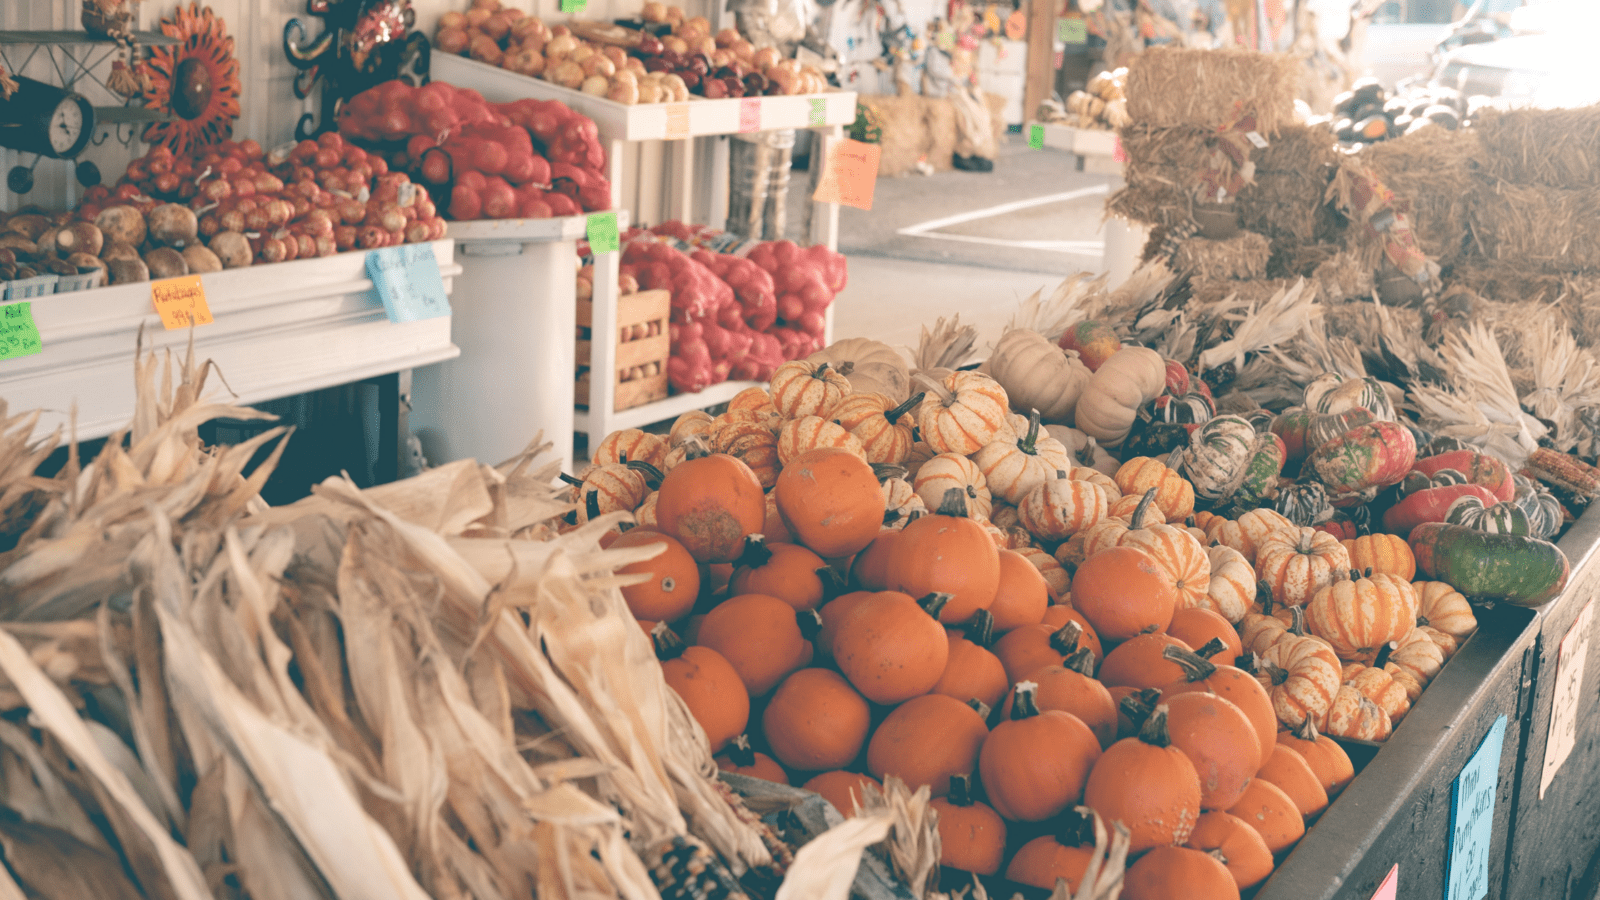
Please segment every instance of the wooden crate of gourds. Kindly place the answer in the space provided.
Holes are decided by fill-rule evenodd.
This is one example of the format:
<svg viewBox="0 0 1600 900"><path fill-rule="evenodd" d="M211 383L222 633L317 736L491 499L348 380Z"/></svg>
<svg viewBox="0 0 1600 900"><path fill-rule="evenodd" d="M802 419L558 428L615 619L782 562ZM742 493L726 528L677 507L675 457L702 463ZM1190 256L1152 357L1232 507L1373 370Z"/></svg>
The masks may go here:
<svg viewBox="0 0 1600 900"><path fill-rule="evenodd" d="M1482 449L1425 433L1398 410L1375 378L1316 377L1294 408L1220 414L1204 380L1151 349L1122 344L1112 326L1087 320L1057 341L1023 327L1006 331L979 372L952 368L952 356L911 370L891 348L862 339L780 367L767 387L743 391L719 414L685 413L665 436L630 430L606 436L574 490L578 520L631 511L638 524L609 534L610 546L659 546L660 555L623 570L639 579L623 592L642 629L652 635L666 680L686 701L725 770L808 787L849 815L861 795L889 777L931 791L947 868L1043 889L1077 885L1090 858L1081 806L1131 833L1124 899L1233 897L1262 883L1355 773L1338 740L1384 741L1476 626L1475 601L1540 606L1564 588L1568 562L1549 540L1563 527L1562 505L1542 486L1558 473L1591 490L1593 471L1560 453L1515 470ZM1152 424L1177 429L1182 440L1150 439Z"/></svg>

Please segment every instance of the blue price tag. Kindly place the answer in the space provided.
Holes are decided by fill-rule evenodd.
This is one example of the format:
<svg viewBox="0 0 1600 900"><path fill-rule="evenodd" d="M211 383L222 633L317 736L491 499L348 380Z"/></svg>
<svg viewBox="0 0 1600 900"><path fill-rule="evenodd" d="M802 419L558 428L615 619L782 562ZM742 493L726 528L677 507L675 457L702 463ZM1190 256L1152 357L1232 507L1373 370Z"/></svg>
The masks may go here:
<svg viewBox="0 0 1600 900"><path fill-rule="evenodd" d="M370 252L367 258L367 270L376 287L390 321L398 323L418 321L451 315L451 308L444 287L441 273L431 245L424 243L378 249Z"/></svg>
<svg viewBox="0 0 1600 900"><path fill-rule="evenodd" d="M1508 717L1500 715L1481 744L1452 784L1451 801L1451 830L1447 874L1447 891L1445 900L1479 900L1488 893L1488 866L1493 827L1494 808L1498 787L1500 759Z"/></svg>

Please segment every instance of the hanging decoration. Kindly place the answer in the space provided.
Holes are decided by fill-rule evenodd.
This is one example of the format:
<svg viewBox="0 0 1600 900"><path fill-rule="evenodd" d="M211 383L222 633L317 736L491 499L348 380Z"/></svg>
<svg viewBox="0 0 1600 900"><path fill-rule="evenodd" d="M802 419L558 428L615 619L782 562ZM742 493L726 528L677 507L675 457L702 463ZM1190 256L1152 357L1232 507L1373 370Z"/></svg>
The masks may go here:
<svg viewBox="0 0 1600 900"><path fill-rule="evenodd" d="M121 97L130 99L141 95L148 87L148 80L138 75L135 68L139 54L136 35L132 27L138 12L139 0L83 0L80 19L87 33L92 36L112 40L119 46L122 56L113 62L111 73L105 83L107 88Z"/></svg>
<svg viewBox="0 0 1600 900"><path fill-rule="evenodd" d="M149 59L138 64L138 76L146 82L141 93L146 106L169 113L172 118L146 126L142 138L148 143L165 145L180 155L230 138L234 122L240 115L241 86L233 39L227 35L224 22L209 9L192 2L186 7L180 6L173 17L161 20L160 30L180 43L152 49Z"/></svg>
<svg viewBox="0 0 1600 900"><path fill-rule="evenodd" d="M296 139L304 139L334 128L340 106L348 99L383 82L398 79L417 87L426 81L430 47L424 35L412 30L416 16L408 0L307 0L307 13L322 19L323 31L307 42L307 26L297 17L284 26L283 49L291 64L301 70L294 82L295 96L304 100L321 86L322 122L313 126L315 116L307 112L296 126Z"/></svg>

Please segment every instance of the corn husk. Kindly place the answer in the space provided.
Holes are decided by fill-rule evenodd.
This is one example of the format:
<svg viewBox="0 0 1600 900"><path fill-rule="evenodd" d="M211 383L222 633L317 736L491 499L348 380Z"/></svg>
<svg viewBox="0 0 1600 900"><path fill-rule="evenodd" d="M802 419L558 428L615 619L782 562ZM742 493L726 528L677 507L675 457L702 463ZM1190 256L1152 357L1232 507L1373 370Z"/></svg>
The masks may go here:
<svg viewBox="0 0 1600 900"><path fill-rule="evenodd" d="M1313 332L1318 328L1323 311L1317 300L1317 290L1301 279L1291 286L1277 292L1264 302L1245 304L1238 302L1223 318L1236 324L1231 337L1201 352L1198 361L1199 371L1204 371L1231 361L1237 368L1243 368L1246 353L1270 350L1304 332Z"/></svg>
<svg viewBox="0 0 1600 900"><path fill-rule="evenodd" d="M1412 383L1410 397L1422 414L1424 427L1481 446L1502 458L1516 469L1536 447L1548 428L1523 411L1504 357L1491 331L1481 323L1474 323L1468 328L1449 334L1441 351L1452 377L1448 386Z"/></svg>

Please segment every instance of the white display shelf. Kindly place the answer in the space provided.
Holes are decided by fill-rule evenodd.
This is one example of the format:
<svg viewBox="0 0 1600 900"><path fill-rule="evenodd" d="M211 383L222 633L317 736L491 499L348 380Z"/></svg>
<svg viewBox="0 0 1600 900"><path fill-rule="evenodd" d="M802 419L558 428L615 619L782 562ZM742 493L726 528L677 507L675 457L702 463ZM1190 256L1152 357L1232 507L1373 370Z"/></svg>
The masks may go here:
<svg viewBox="0 0 1600 900"><path fill-rule="evenodd" d="M766 387L766 382L748 381L730 381L708 387L701 392L672 395L662 400L625 410L612 412L604 427L590 427L591 413L579 410L576 415L576 429L594 437L601 436L620 429L634 428L675 418L687 412L726 403L741 391L751 387Z"/></svg>
<svg viewBox="0 0 1600 900"><path fill-rule="evenodd" d="M225 402L250 404L393 373L453 358L461 351L451 342L451 317L398 324L390 322L366 271L367 252L350 252L327 257L229 270L200 276L214 322L193 329L195 359L214 361L221 376L208 379L207 394ZM75 406L78 439L100 438L128 425L135 409L134 358L141 328L145 347L171 351L180 362L192 335L188 329L166 331L153 307L149 282L38 297L30 301L43 346L42 353L0 361L0 395L13 410L42 409L40 433L59 426L66 430ZM448 291L462 268L454 262L454 242L446 239L431 243Z"/></svg>

